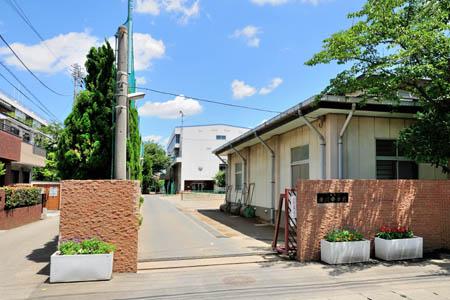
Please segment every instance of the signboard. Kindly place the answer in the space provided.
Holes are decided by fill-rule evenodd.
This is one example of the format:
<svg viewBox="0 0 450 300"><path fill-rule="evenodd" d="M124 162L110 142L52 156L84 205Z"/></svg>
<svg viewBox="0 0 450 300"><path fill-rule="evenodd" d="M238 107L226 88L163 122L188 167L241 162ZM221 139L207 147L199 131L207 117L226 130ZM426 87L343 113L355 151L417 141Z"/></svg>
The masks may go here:
<svg viewBox="0 0 450 300"><path fill-rule="evenodd" d="M59 187L50 187L49 191L49 195L50 197L54 197L58 196L59 189L57 188Z"/></svg>
<svg viewBox="0 0 450 300"><path fill-rule="evenodd" d="M317 203L321 204L322 203L348 203L348 193L317 193Z"/></svg>

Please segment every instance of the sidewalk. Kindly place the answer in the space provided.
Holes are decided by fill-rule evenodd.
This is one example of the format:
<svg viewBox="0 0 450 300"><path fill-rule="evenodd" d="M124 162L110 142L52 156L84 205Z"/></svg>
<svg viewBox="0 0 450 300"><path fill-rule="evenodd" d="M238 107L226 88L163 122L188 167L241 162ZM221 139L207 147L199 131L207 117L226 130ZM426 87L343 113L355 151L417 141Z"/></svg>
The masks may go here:
<svg viewBox="0 0 450 300"><path fill-rule="evenodd" d="M450 299L450 259L440 259L414 262L356 264L354 265L330 266L319 263L302 264L297 262L277 261L181 268L143 271L137 274L115 274L112 281L64 284L42 284L32 295L31 299L260 299L370 299L374 300L389 299Z"/></svg>
<svg viewBox="0 0 450 300"><path fill-rule="evenodd" d="M58 233L59 216L54 214L45 219L16 228L0 232L0 299L27 299L32 292L34 290L48 278L49 270L49 257L56 250Z"/></svg>

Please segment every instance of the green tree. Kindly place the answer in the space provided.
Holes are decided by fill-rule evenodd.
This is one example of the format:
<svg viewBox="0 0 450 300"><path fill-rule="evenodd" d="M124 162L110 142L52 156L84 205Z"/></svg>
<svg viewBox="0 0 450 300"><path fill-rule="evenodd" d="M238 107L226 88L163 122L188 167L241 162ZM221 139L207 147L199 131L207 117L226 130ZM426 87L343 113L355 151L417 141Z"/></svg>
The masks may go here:
<svg viewBox="0 0 450 300"><path fill-rule="evenodd" d="M408 156L418 162L430 163L446 172L450 171L448 163L450 155L450 64L450 1L432 0L368 0L362 9L347 16L353 20L353 25L347 30L340 31L325 39L322 50L305 63L310 66L334 62L348 67L334 78L321 94L345 95L356 92L360 93L363 99L372 99L398 101L401 90L410 92L417 97L423 109L418 114L417 122L402 131L398 140Z"/></svg>
<svg viewBox="0 0 450 300"><path fill-rule="evenodd" d="M141 137L139 131L139 127L138 114L137 110L134 105L130 105L129 112L129 127L130 135L127 141L127 161L128 167L130 174L130 179L138 180L142 180L142 171L140 159L141 159L141 144L142 146Z"/></svg>
<svg viewBox="0 0 450 300"><path fill-rule="evenodd" d="M116 73L114 52L109 43L108 42L97 48L93 47L89 51L85 65L88 74L85 80L86 90L79 93L71 113L65 120L65 127L58 144L58 150L57 155L59 172L62 179L72 178L77 179L100 179L111 178L112 152L112 136L113 128L112 121L115 96L115 77Z"/></svg>
<svg viewBox="0 0 450 300"><path fill-rule="evenodd" d="M223 171L219 170L216 174L214 178L215 182L218 187L225 187L226 185L226 176L225 171Z"/></svg>
<svg viewBox="0 0 450 300"><path fill-rule="evenodd" d="M143 170L142 171L142 189L144 193L150 192L151 188L154 187L160 188L160 184L157 180L157 173L159 173L166 169L170 165L170 160L162 146L154 142L145 142L144 145Z"/></svg>
<svg viewBox="0 0 450 300"><path fill-rule="evenodd" d="M56 181L60 179L57 166L57 157L58 145L61 135L63 131L62 125L58 123L52 123L40 130L48 136L40 136L36 137L36 144L46 150L46 163L45 167L41 168L35 167L32 172L34 180L47 181Z"/></svg>

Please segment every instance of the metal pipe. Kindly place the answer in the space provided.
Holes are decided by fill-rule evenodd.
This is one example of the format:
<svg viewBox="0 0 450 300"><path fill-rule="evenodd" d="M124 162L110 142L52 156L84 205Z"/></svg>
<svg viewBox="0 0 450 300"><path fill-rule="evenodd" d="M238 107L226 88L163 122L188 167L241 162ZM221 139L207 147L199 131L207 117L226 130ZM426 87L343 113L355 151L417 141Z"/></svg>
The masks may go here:
<svg viewBox="0 0 450 300"><path fill-rule="evenodd" d="M338 145L338 167L339 179L343 179L344 175L343 174L343 136L353 116L354 112L356 108L356 104L354 102L352 105L352 109L348 115L341 130L339 134Z"/></svg>
<svg viewBox="0 0 450 300"><path fill-rule="evenodd" d="M255 136L270 153L271 155L271 213L270 218L271 216L271 223L274 224L275 220L275 169L275 153L273 149L271 149L269 145L255 132Z"/></svg>
<svg viewBox="0 0 450 300"><path fill-rule="evenodd" d="M326 147L326 141L324 137L318 130L318 129L313 126L310 122L302 113L300 109L298 111L299 118L300 117L304 120L306 124L310 129L313 132L317 135L320 141L320 165L321 179L325 179L325 173L326 175L325 167L326 151L325 153Z"/></svg>

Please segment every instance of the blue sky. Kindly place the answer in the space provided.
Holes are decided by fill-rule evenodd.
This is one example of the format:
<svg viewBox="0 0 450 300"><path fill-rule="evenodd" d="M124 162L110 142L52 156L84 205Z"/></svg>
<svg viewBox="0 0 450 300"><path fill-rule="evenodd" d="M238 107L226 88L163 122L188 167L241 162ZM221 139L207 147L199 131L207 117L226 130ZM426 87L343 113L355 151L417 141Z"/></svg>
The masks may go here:
<svg viewBox="0 0 450 300"><path fill-rule="evenodd" d="M352 25L345 15L360 8L364 0L163 0L136 0L135 27L136 73L140 86L202 98L281 111L319 92L340 69L337 65L310 67L304 66L304 62L321 48L322 40L334 32ZM68 95L73 94L73 85L66 67L74 63L83 63L85 54L91 46L98 44L114 35L119 25L126 19L127 2L123 0L69 1L43 0L15 0L25 12L35 27L46 41L44 45L11 8L6 1L0 1L0 32L35 73L53 89ZM146 97L138 103L141 119L141 133L144 138L156 140L163 143L175 126L180 125L179 108L185 111L185 125L224 123L246 127L253 127L275 114L242 110L198 102L190 99L147 93ZM6 63L35 95L62 121L69 114L72 104L72 96L61 97L53 94L44 88L21 67L4 46L0 44L0 60ZM0 89L15 97L17 92L0 77ZM17 96L23 103L39 113L39 109L22 97ZM0 73L7 75L4 69L0 68Z"/></svg>

